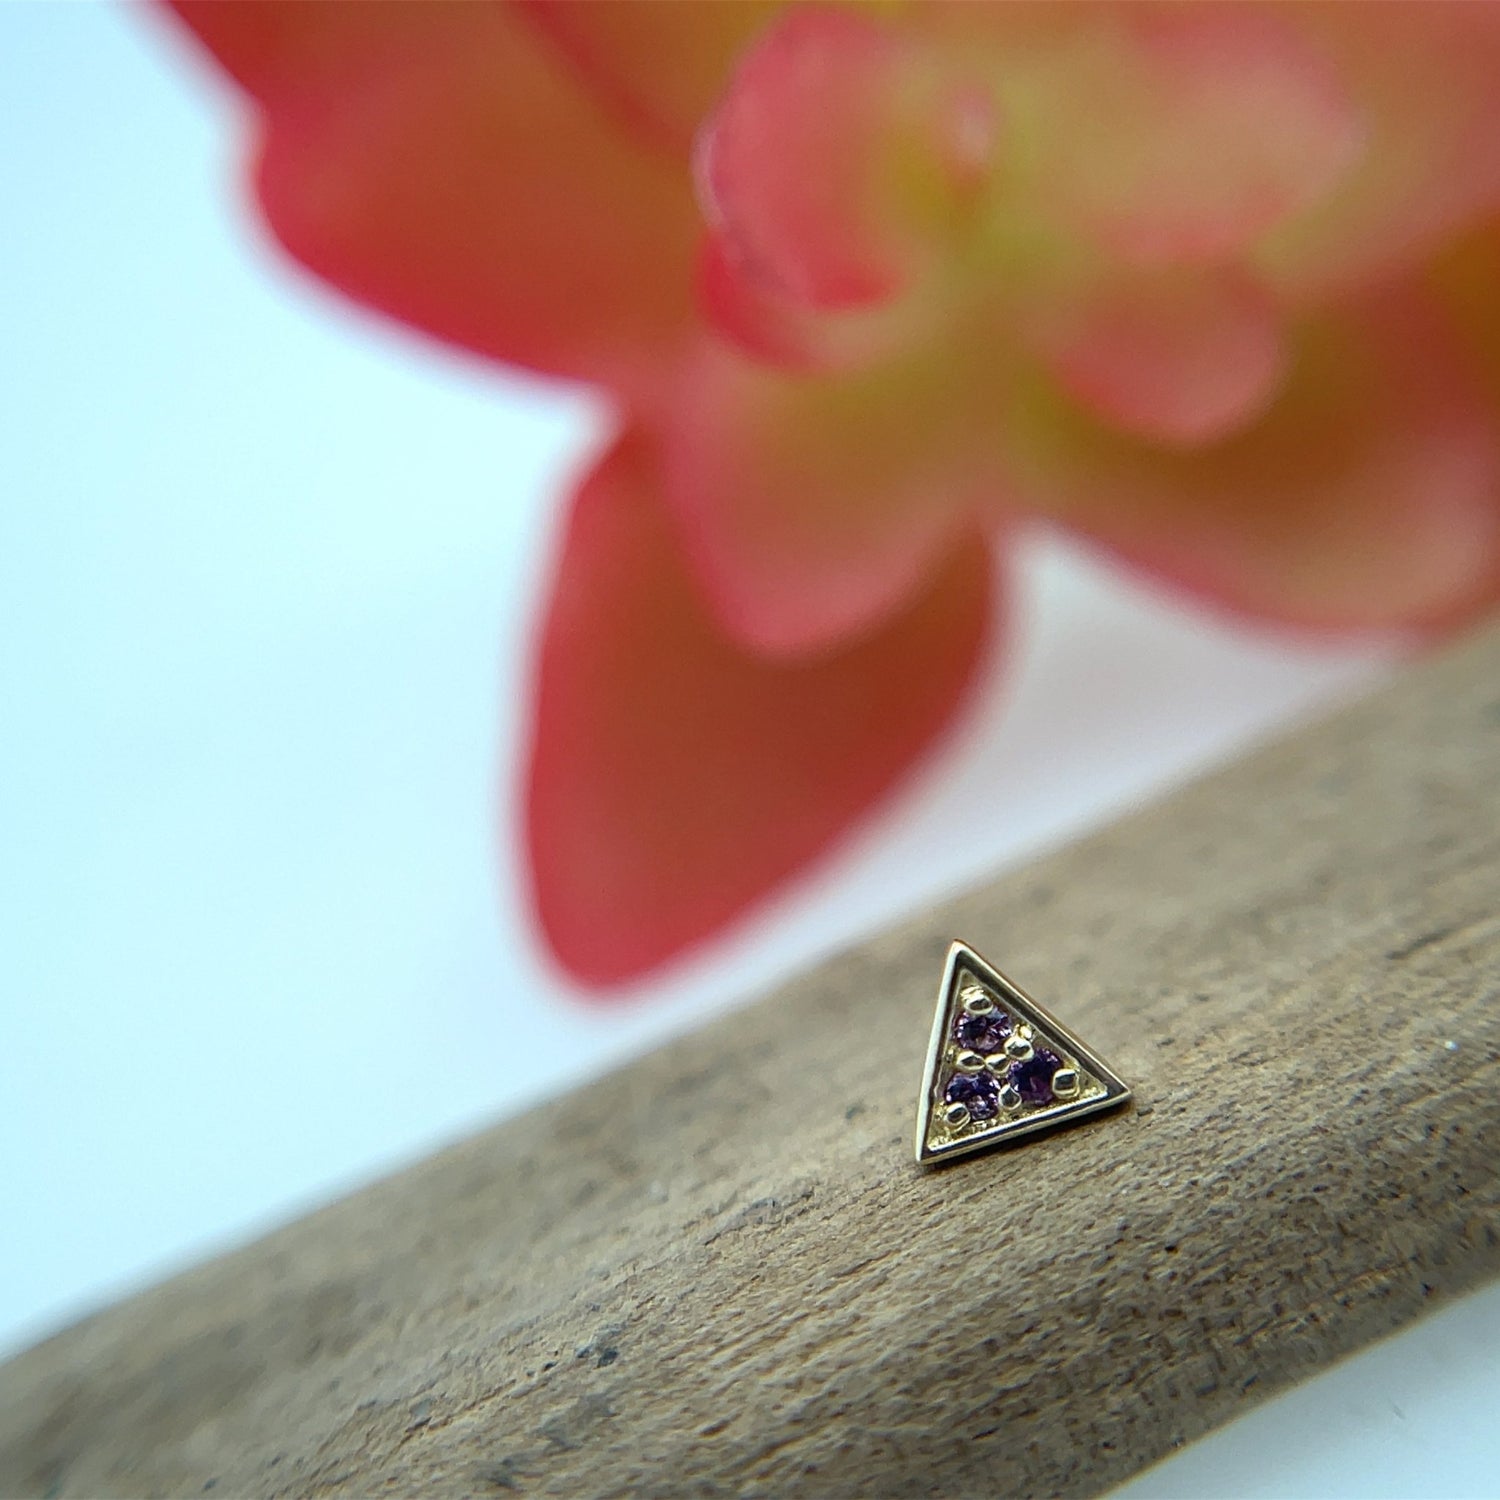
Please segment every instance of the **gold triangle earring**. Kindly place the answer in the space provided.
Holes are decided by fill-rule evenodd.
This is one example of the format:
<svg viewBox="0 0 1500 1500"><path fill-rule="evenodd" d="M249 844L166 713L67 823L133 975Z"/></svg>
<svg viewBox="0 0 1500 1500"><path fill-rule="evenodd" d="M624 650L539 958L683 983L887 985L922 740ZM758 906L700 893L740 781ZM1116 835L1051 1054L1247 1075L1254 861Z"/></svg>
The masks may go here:
<svg viewBox="0 0 1500 1500"><path fill-rule="evenodd" d="M1127 1102L1132 1091L1115 1072L1051 1014L964 943L954 942L950 947L939 994L918 1109L915 1159L924 1166L1067 1122Z"/></svg>

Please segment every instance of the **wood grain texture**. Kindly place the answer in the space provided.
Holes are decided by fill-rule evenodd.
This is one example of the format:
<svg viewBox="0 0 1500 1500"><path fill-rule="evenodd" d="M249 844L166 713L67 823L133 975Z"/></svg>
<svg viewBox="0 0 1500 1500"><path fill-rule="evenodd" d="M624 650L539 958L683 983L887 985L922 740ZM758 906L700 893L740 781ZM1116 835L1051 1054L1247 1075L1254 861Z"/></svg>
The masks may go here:
<svg viewBox="0 0 1500 1500"><path fill-rule="evenodd" d="M567 1100L537 1110L63 1333L0 1370L0 1493L57 1495L790 1496L906 1497L1093 1493L1500 1267L1500 634L1490 633L1367 701L1053 857L875 938L759 1003ZM943 954L953 934L976 944L1093 1043L1137 1089L1136 1105L1056 1135L926 1173L910 1162L914 1102Z"/></svg>

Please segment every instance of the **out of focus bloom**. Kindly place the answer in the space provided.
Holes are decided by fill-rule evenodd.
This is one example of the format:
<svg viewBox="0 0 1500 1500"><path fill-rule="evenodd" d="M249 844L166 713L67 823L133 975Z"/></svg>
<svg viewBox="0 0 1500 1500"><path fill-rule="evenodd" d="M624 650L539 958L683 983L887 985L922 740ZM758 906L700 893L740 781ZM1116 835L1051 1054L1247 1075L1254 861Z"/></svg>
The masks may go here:
<svg viewBox="0 0 1500 1500"><path fill-rule="evenodd" d="M178 0L179 13L259 106L255 183L266 221L291 254L353 298L479 354L608 388L622 429L575 493L541 640L527 796L528 857L536 908L554 951L583 980L601 984L636 976L717 929L830 844L917 759L962 705L994 629L996 558L1020 520L1064 525L1153 574L1242 613L1319 629L1448 628L1500 599L1500 4L807 4L455 0L330 5L267 0Z"/></svg>

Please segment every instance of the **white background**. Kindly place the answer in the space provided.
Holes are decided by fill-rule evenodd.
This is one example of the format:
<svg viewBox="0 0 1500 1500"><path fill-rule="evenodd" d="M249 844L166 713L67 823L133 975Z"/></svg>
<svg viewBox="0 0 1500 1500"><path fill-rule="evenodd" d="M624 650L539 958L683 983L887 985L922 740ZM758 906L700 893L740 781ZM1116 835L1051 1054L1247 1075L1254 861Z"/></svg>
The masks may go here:
<svg viewBox="0 0 1500 1500"><path fill-rule="evenodd" d="M880 818L757 920L624 1004L586 1004L548 967L528 933L511 862L512 783L528 640L562 487L606 429L607 413L582 395L523 381L433 349L344 307L263 249L236 192L236 109L220 84L153 15L92 4L8 4L0 23L0 959L0 1351L547 1093L578 1049L626 1056L747 995L898 912L1056 841L1293 717L1357 688L1382 669L1377 649L1321 649L1227 627L1143 594L1057 546L1032 547L1023 578L1020 638L955 744ZM1136 1484L1137 1495L1497 1495L1500 1295L1490 1292L1249 1416Z"/></svg>

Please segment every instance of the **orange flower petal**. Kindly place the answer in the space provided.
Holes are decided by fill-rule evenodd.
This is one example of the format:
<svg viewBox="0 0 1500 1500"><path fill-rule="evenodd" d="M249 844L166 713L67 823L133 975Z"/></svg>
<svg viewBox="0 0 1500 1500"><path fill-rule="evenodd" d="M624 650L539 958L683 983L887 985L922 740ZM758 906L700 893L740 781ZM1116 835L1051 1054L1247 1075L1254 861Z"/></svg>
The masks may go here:
<svg viewBox="0 0 1500 1500"><path fill-rule="evenodd" d="M300 3L296 0L228 0L224 3L179 4L179 14L259 101L265 118L257 187L270 226L295 257L352 297L466 348L547 371L604 381L637 398L653 396L661 367L695 319L691 283L699 219L682 166L639 148L590 98L560 52L512 7L475 0L386 0L377 3Z"/></svg>
<svg viewBox="0 0 1500 1500"><path fill-rule="evenodd" d="M721 929L828 848L926 752L959 709L981 663L990 615L990 560L978 543L957 549L921 596L867 639L816 661L779 664L742 653L711 621L682 565L674 531L657 495L657 455L644 437L631 434L606 455L578 492L544 633L528 781L526 833L534 905L542 928L560 962L586 983L605 986L638 976Z"/></svg>
<svg viewBox="0 0 1500 1500"><path fill-rule="evenodd" d="M1245 612L1311 627L1350 628L1416 625L1460 611L1489 587L1500 558L1500 458L1492 413L1448 324L1426 301L1408 292L1384 294L1305 328L1298 342L1285 389L1261 421L1213 446L1179 454L1091 428L1064 403L1040 390L1013 435L1020 486L1046 515L1093 535L1147 567Z"/></svg>
<svg viewBox="0 0 1500 1500"><path fill-rule="evenodd" d="M1273 396L1284 369L1284 350L1274 307L1267 296L1247 279L1227 271L1180 268L1168 271L1120 270L1077 289L1063 289L1041 297L1022 314L1029 342L1067 391L1103 420L1125 431L1176 445L1198 445L1221 438L1259 415Z"/></svg>
<svg viewBox="0 0 1500 1500"><path fill-rule="evenodd" d="M678 519L688 552L721 625L742 644L762 653L791 656L820 652L869 630L922 584L978 507L994 503L989 444L980 441L994 377L976 367L974 353L938 341L897 359L836 377L812 380L764 369L719 346L705 346L687 369L665 440L668 501Z"/></svg>

